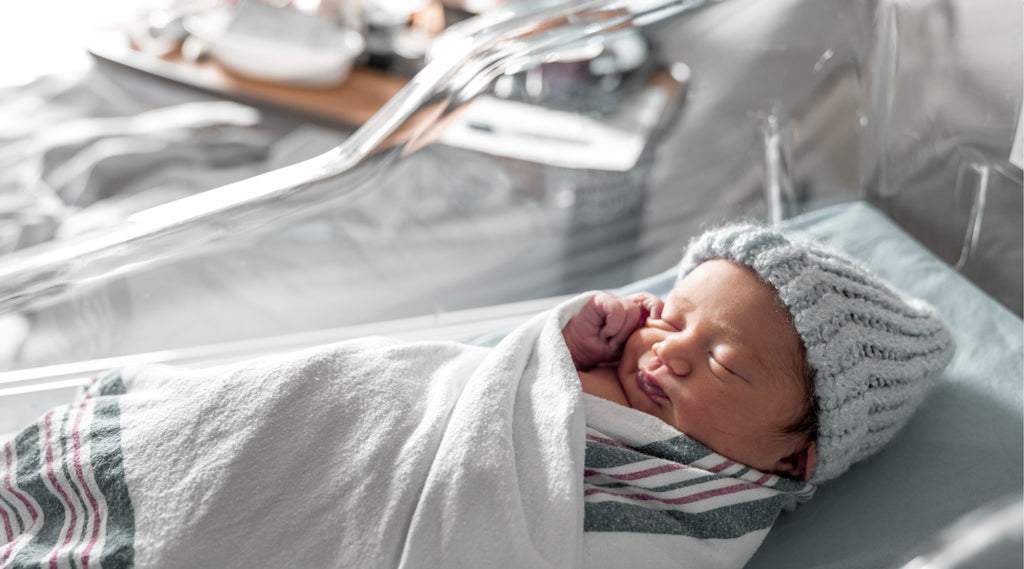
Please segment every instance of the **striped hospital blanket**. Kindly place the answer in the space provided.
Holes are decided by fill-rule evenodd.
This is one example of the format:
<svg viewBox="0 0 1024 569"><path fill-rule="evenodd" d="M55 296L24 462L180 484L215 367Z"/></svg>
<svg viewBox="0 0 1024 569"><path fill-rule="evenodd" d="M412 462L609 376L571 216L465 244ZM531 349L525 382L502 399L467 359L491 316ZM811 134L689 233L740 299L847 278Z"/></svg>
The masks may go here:
<svg viewBox="0 0 1024 569"><path fill-rule="evenodd" d="M589 395L583 395L588 424L584 473L585 540L587 560L602 566L642 562L638 566L693 567L741 567L751 557L781 512L812 498L815 486L760 472L723 457L657 419Z"/></svg>

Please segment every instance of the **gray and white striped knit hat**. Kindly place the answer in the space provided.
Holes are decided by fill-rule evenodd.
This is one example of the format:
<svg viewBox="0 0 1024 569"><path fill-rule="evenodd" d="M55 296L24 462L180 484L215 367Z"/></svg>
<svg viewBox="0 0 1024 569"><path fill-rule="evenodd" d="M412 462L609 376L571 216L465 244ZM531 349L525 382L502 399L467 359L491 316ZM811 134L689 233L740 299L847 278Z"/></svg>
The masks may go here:
<svg viewBox="0 0 1024 569"><path fill-rule="evenodd" d="M851 258L808 241L788 236L777 230L751 224L731 225L710 231L690 242L679 265L679 281L702 262L713 259L724 259L750 267L767 283L773 286L789 313L806 350L807 363L812 371L817 422L817 467L811 482L831 480L846 471L850 465L871 455L889 442L908 420L952 358L954 347L952 336L934 309L922 300L902 296Z"/></svg>

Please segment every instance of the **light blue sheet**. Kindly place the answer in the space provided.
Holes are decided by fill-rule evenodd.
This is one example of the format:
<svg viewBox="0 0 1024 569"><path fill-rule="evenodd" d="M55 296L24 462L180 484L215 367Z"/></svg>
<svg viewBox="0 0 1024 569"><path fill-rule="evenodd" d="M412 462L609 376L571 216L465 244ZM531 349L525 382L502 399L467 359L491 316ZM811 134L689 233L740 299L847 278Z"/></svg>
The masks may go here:
<svg viewBox="0 0 1024 569"><path fill-rule="evenodd" d="M860 259L898 289L927 300L939 309L954 333L958 352L937 388L894 442L879 454L859 464L837 480L821 487L813 500L790 513L783 514L747 567L751 569L778 568L886 568L900 565L931 536L961 516L997 498L1021 494L1024 475L1024 422L1022 418L1022 387L1024 383L1024 326L1019 318L947 266L870 205L859 202L832 207L791 219L784 225L805 232ZM670 289L674 275L670 271L627 287L627 292L644 289L662 295Z"/></svg>

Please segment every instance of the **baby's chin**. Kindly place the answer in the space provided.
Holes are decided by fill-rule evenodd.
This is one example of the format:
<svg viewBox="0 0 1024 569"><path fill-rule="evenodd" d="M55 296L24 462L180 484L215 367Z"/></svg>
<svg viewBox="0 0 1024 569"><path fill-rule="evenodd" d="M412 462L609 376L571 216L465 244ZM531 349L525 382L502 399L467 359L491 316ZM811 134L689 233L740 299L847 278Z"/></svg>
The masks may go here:
<svg viewBox="0 0 1024 569"><path fill-rule="evenodd" d="M620 369L617 376L622 392L626 401L625 406L655 417L667 423L674 428L676 427L659 415L657 408L642 391L640 387L638 378L639 370L630 368L624 369Z"/></svg>
<svg viewBox="0 0 1024 569"><path fill-rule="evenodd" d="M584 392L624 406L632 407L613 367L599 367L591 370L579 372Z"/></svg>

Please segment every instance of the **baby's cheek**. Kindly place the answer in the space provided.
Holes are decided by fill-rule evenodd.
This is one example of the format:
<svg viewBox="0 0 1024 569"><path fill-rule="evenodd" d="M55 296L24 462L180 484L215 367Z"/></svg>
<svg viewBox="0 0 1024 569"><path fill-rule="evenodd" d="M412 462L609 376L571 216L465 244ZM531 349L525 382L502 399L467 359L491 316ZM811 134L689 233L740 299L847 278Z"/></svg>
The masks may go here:
<svg viewBox="0 0 1024 569"><path fill-rule="evenodd" d="M641 326L632 332L628 338L626 344L627 348L632 347L633 350L638 353L649 349L649 345L654 342L652 340L653 333L652 329L646 326Z"/></svg>
<svg viewBox="0 0 1024 569"><path fill-rule="evenodd" d="M639 358L646 350L644 349L645 343L643 335L643 329L638 329L631 334L624 345L619 364L619 369L620 375L624 373L628 374L634 373L639 369L638 364Z"/></svg>

